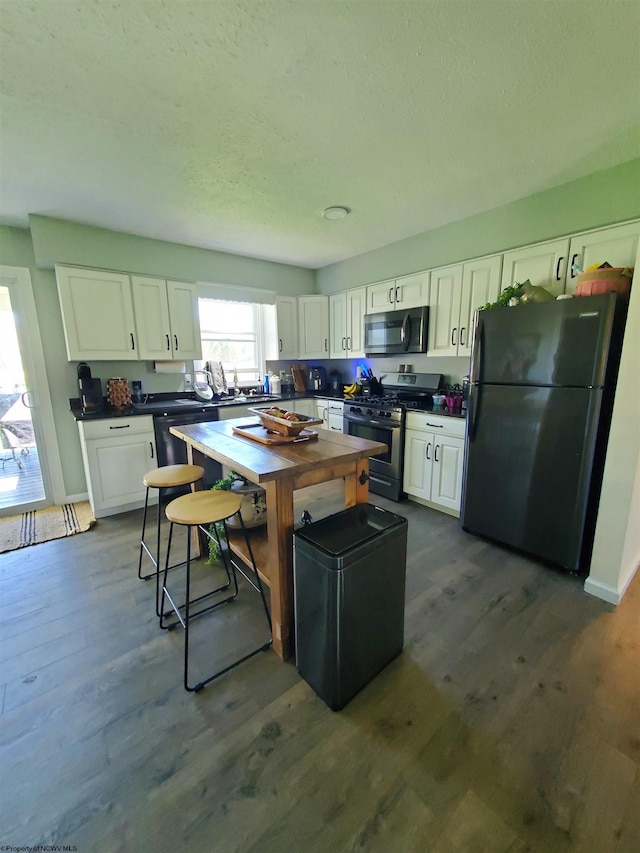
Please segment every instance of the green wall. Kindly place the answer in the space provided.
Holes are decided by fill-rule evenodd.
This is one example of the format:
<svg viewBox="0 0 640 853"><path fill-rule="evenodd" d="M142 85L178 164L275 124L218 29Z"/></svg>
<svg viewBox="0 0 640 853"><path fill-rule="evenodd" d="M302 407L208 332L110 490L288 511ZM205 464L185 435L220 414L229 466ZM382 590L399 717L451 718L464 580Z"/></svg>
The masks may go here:
<svg viewBox="0 0 640 853"><path fill-rule="evenodd" d="M314 292L315 275L313 270L211 250L162 241L94 227L38 215L30 215L29 220L36 262L39 267L51 268L56 264L66 264L129 272L190 281L203 281L260 288L275 291L284 295L296 295Z"/></svg>
<svg viewBox="0 0 640 853"><path fill-rule="evenodd" d="M464 260L635 218L640 217L640 158L621 165L528 197L489 211L380 248L353 258L317 270L317 290L321 293L331 293Z"/></svg>

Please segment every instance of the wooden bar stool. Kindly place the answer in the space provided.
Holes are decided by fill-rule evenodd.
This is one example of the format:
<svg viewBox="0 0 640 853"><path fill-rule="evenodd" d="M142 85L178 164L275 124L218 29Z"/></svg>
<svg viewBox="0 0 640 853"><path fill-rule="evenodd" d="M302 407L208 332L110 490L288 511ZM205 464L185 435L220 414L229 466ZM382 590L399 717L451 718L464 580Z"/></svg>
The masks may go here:
<svg viewBox="0 0 640 853"><path fill-rule="evenodd" d="M160 615L158 604L159 598L160 554L161 514L161 500L164 489L192 484L201 479L204 474L204 470L201 466L186 464L179 464L158 467L146 473L142 481L146 487L139 555L138 575L139 579L147 580L155 576L156 580L156 615ZM149 494L149 488L155 488L159 490L157 511L156 550L155 556L151 551L145 541L145 531L147 518ZM146 575L142 575L142 562L145 552L156 570Z"/></svg>
<svg viewBox="0 0 640 853"><path fill-rule="evenodd" d="M160 607L160 628L171 629L180 624L184 627L184 688L190 692L198 691L207 684L256 654L269 648L272 643L270 614L248 535L240 511L242 501L240 496L228 491L197 491L177 498L166 506L166 515L170 525ZM188 679L189 657L189 626L193 619L222 605L232 602L238 595L237 570L260 595L268 629L268 640L261 645L191 686ZM191 527L197 527L210 539L217 541L228 582L191 600ZM177 565L186 565L185 604L177 605L167 589L167 579L173 530L174 524L185 526L187 530L186 563ZM227 521L234 517L238 518L245 540L255 579L248 576L232 555L229 546ZM178 620L169 624L165 621L172 611L164 612L167 598ZM230 593L210 604L204 603L214 595L230 588ZM224 532L224 548L217 527L220 523ZM193 612L192 605L205 605ZM209 532L209 527L213 527L214 535Z"/></svg>

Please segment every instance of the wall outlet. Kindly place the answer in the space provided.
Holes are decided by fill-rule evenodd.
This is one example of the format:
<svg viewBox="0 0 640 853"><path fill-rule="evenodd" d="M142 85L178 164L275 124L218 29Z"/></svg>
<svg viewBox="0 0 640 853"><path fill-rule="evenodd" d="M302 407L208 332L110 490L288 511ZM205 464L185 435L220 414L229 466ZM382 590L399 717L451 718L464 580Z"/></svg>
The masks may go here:
<svg viewBox="0 0 640 853"><path fill-rule="evenodd" d="M191 385L192 378L190 373L185 373L184 376L184 381L187 386Z"/></svg>

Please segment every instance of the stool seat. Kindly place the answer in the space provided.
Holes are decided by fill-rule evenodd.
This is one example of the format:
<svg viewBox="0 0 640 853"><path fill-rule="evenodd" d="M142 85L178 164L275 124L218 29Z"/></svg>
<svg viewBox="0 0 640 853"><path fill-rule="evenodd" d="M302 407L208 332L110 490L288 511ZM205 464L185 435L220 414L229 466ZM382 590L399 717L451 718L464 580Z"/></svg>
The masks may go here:
<svg viewBox="0 0 640 853"><path fill-rule="evenodd" d="M201 525L215 523L232 516L239 511L242 501L239 495L225 491L209 491L196 492L176 498L167 506L165 511L167 519L172 522L183 525Z"/></svg>
<svg viewBox="0 0 640 853"><path fill-rule="evenodd" d="M143 479L143 484L148 487L155 488L164 488L175 487L189 484L198 481L204 474L204 470L201 466L186 464L178 464L174 465L163 466L152 470L146 473Z"/></svg>

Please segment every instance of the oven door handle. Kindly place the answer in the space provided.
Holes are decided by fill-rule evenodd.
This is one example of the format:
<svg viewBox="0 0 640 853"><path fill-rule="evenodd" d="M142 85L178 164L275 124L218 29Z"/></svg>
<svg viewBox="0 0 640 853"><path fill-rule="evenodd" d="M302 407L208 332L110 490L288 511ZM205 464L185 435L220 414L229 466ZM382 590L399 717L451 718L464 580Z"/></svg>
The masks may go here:
<svg viewBox="0 0 640 853"><path fill-rule="evenodd" d="M347 422L352 423L361 424L367 426L375 426L382 427L389 430L400 429L402 424L398 423L393 423L386 420L381 420L369 417L360 417L349 414L344 416L344 418Z"/></svg>

